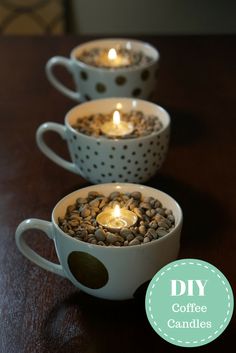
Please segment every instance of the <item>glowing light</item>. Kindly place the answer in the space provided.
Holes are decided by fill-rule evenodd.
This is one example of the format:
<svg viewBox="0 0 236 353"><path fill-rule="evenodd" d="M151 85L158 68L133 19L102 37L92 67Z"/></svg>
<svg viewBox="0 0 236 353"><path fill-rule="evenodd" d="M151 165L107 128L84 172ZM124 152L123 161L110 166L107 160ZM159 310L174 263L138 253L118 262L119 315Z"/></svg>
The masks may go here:
<svg viewBox="0 0 236 353"><path fill-rule="evenodd" d="M113 116L113 124L117 126L118 127L120 123L120 119L121 121L120 116L120 115L119 111L115 110L117 111L114 111Z"/></svg>
<svg viewBox="0 0 236 353"><path fill-rule="evenodd" d="M116 60L117 56L117 53L115 49L113 48L111 48L108 53L108 59L114 61L112 60Z"/></svg>
<svg viewBox="0 0 236 353"><path fill-rule="evenodd" d="M114 213L114 217L119 218L121 215L121 211L119 205L115 205L113 215Z"/></svg>

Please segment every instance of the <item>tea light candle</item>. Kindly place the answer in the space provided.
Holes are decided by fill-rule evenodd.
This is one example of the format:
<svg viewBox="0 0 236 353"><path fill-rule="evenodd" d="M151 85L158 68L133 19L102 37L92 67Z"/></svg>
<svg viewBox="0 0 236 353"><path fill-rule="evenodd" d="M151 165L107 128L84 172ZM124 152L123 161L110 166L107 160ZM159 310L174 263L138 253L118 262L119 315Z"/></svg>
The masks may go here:
<svg viewBox="0 0 236 353"><path fill-rule="evenodd" d="M113 137L124 136L129 134L132 133L133 129L133 125L130 123L123 121L121 121L119 111L115 110L113 114L113 118L112 121L104 123L101 128L102 131L105 135Z"/></svg>
<svg viewBox="0 0 236 353"><path fill-rule="evenodd" d="M111 48L108 52L108 58L109 66L112 67L127 66L131 64L129 56L125 56L119 53L118 55L117 52L114 48Z"/></svg>
<svg viewBox="0 0 236 353"><path fill-rule="evenodd" d="M113 229L115 230L119 230L123 228L129 227L133 225L137 222L137 218L136 214L131 211L122 208L121 209L119 205L117 205L113 208L111 208L107 209L99 214L98 215L96 219L99 224L107 228Z"/></svg>
<svg viewBox="0 0 236 353"><path fill-rule="evenodd" d="M131 59L131 55L130 57L129 52L126 52L126 55L125 55L113 48L112 48L108 50L108 51L104 49L103 51L101 50L94 59L97 66L100 67L100 66L110 68L116 68L123 67L131 65L132 60Z"/></svg>

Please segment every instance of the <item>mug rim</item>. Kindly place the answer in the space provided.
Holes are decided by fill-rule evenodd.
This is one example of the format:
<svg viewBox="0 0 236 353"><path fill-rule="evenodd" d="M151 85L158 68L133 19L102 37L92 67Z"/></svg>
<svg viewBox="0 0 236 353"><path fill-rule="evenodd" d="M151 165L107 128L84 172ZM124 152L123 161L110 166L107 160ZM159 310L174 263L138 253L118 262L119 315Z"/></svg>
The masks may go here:
<svg viewBox="0 0 236 353"><path fill-rule="evenodd" d="M140 71L138 70L143 69L147 68L156 63L160 60L160 54L157 48L156 48L148 42L129 38L119 38L121 37L116 38L112 37L112 38L101 38L88 41L78 45L71 50L70 55L70 59L79 64L82 68L96 71L97 72L121 73L129 71ZM75 54L78 49L84 48L88 45L105 42L107 41L108 42L112 41L117 42L129 42L144 46L150 49L151 50L155 53L155 57L151 56L152 60L148 63L142 64L144 65L131 66L115 68L108 68L98 67L84 63L84 62L77 59Z"/></svg>
<svg viewBox="0 0 236 353"><path fill-rule="evenodd" d="M117 183L104 183L96 185L92 185L78 189L68 194L59 200L54 207L51 214L51 221L53 225L59 233L69 239L76 244L78 242L84 246L85 244L91 248L102 249L109 249L109 251L117 251L112 249L120 249L119 251L128 251L124 249L136 249L140 247L145 248L149 246L154 246L154 245L167 240L172 236L174 231L181 231L183 220L183 213L181 208L178 202L171 196L165 192L155 188L141 184L116 182ZM140 189L146 189L150 190L150 194L156 191L169 198L175 205L179 218L177 223L173 229L163 237L156 239L152 242L130 246L111 246L113 247L105 246L100 246L102 245L88 243L72 237L68 234L63 231L59 226L55 218L55 214L57 209L62 203L66 201L66 199L75 195L79 192L83 190L90 190L100 186L106 186L111 188L111 193L115 189L120 186L134 186Z"/></svg>
<svg viewBox="0 0 236 353"><path fill-rule="evenodd" d="M142 140L150 139L152 137L160 135L163 131L167 130L170 125L171 121L170 116L166 109L159 105L143 99L130 98L124 97L108 97L106 98L102 98L96 99L86 102L81 103L73 107L66 113L65 118L65 124L68 129L72 132L85 137L90 138L98 142L102 141L103 143L106 142L124 142L128 143L136 141L138 142ZM73 128L69 122L70 117L76 110L80 110L80 108L87 105L96 104L97 101L104 101L104 103L114 101L119 100L122 102L129 101L133 101L143 103L156 108L164 114L167 120L164 126L162 119L161 122L163 125L161 129L157 131L155 131L148 135L131 138L126 138L122 139L116 138L112 138L112 139L101 136L97 137L89 135L84 134Z"/></svg>

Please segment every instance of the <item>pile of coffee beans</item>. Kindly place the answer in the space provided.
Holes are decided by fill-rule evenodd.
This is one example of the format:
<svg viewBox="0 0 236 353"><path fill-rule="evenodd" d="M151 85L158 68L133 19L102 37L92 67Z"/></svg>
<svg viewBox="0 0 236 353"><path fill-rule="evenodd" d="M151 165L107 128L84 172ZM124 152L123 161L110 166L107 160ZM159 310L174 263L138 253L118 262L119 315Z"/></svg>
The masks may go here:
<svg viewBox="0 0 236 353"><path fill-rule="evenodd" d="M158 117L154 115L146 115L141 111L131 110L129 113L120 112L121 116L121 121L128 122L132 124L134 128L131 133L123 136L118 137L124 139L131 138L136 138L149 135L158 132L163 127L162 123ZM96 137L115 138L114 136L108 136L103 133L101 129L104 123L112 121L113 116L113 112L106 114L99 113L88 115L90 116L79 117L76 122L76 123L71 126L79 132L87 135Z"/></svg>
<svg viewBox="0 0 236 353"><path fill-rule="evenodd" d="M79 197L74 204L68 206L64 217L58 217L58 226L67 234L76 239L93 244L104 246L129 246L145 244L156 240L168 234L175 226L175 219L171 210L162 206L161 202L153 197L145 197L138 191L130 193L122 193L118 191L112 192L109 196L105 196L96 191L90 191L86 197ZM123 228L119 230L109 230L97 223L96 216L107 208L114 208L117 204L122 208L128 209L136 214L138 220L135 225L128 228Z"/></svg>
<svg viewBox="0 0 236 353"><path fill-rule="evenodd" d="M78 57L77 55L77 60L81 61L88 65L101 68L112 68L103 60L101 60L102 56L107 58L109 50L108 48L93 48L89 50L84 50ZM129 50L125 48L117 48L116 51L117 55L128 59L129 64L122 64L116 67L116 66L111 69L116 69L130 67L130 66L134 67L149 64L152 60L152 58L148 56L144 55L144 53L140 51L137 51Z"/></svg>

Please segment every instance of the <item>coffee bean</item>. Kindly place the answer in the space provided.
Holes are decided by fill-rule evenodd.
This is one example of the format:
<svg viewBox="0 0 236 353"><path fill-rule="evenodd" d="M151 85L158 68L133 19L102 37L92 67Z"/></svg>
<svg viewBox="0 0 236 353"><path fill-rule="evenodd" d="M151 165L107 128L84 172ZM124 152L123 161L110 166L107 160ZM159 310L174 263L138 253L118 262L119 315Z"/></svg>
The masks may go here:
<svg viewBox="0 0 236 353"><path fill-rule="evenodd" d="M168 233L167 230L163 229L157 229L157 234L159 237L163 237L164 236Z"/></svg>
<svg viewBox="0 0 236 353"><path fill-rule="evenodd" d="M149 228L146 234L146 236L151 236L151 238L156 239L157 239L157 233L153 228Z"/></svg>
<svg viewBox="0 0 236 353"><path fill-rule="evenodd" d="M150 209L151 207L151 205L149 203L145 202L141 202L139 206L141 208L146 209Z"/></svg>
<svg viewBox="0 0 236 353"><path fill-rule="evenodd" d="M100 209L98 208L100 203L100 200L96 199L93 199L95 200L90 201L89 205L94 209L96 208L98 210Z"/></svg>
<svg viewBox="0 0 236 353"><path fill-rule="evenodd" d="M139 227L139 232L144 235L146 232L146 227L142 225Z"/></svg>
<svg viewBox="0 0 236 353"><path fill-rule="evenodd" d="M106 239L105 234L105 232L101 229L100 228L95 231L95 236L98 241L104 241Z"/></svg>
<svg viewBox="0 0 236 353"><path fill-rule="evenodd" d="M90 211L88 207L87 209L86 205L82 210L81 212L81 216L85 218L89 216L90 216Z"/></svg>
<svg viewBox="0 0 236 353"><path fill-rule="evenodd" d="M175 219L173 215L168 215L167 219L172 223L176 222L175 221Z"/></svg>
<svg viewBox="0 0 236 353"><path fill-rule="evenodd" d="M139 240L135 238L134 240L133 238L133 240L129 242L129 246L139 245L140 243L140 241Z"/></svg>
<svg viewBox="0 0 236 353"><path fill-rule="evenodd" d="M79 198L76 200L77 204L86 204L87 203L87 199L85 198Z"/></svg>
<svg viewBox="0 0 236 353"><path fill-rule="evenodd" d="M116 192L112 192L109 197L110 200L113 200L119 197L120 196L120 192L114 191Z"/></svg>
<svg viewBox="0 0 236 353"><path fill-rule="evenodd" d="M129 242L133 240L134 239L134 235L131 233L130 233L126 236L126 240L130 241Z"/></svg>
<svg viewBox="0 0 236 353"><path fill-rule="evenodd" d="M158 226L157 222L154 220L149 223L149 227L154 228L152 229L156 229Z"/></svg>
<svg viewBox="0 0 236 353"><path fill-rule="evenodd" d="M141 194L140 192L133 192L129 195L136 200L140 200L142 195Z"/></svg>
<svg viewBox="0 0 236 353"><path fill-rule="evenodd" d="M143 215L142 217L142 213L140 209L138 208L134 208L133 211L138 217L142 219Z"/></svg>
<svg viewBox="0 0 236 353"><path fill-rule="evenodd" d="M160 221L159 223L158 221L158 226L161 227L165 229L169 229L169 225L164 221Z"/></svg>
<svg viewBox="0 0 236 353"><path fill-rule="evenodd" d="M149 237L144 237L143 243L147 243L151 241L150 240Z"/></svg>
<svg viewBox="0 0 236 353"><path fill-rule="evenodd" d="M143 242L144 238L142 235L138 235L134 238L137 239L140 241L141 244Z"/></svg>
<svg viewBox="0 0 236 353"><path fill-rule="evenodd" d="M98 241L97 244L102 246L106 246L106 244L102 241Z"/></svg>

